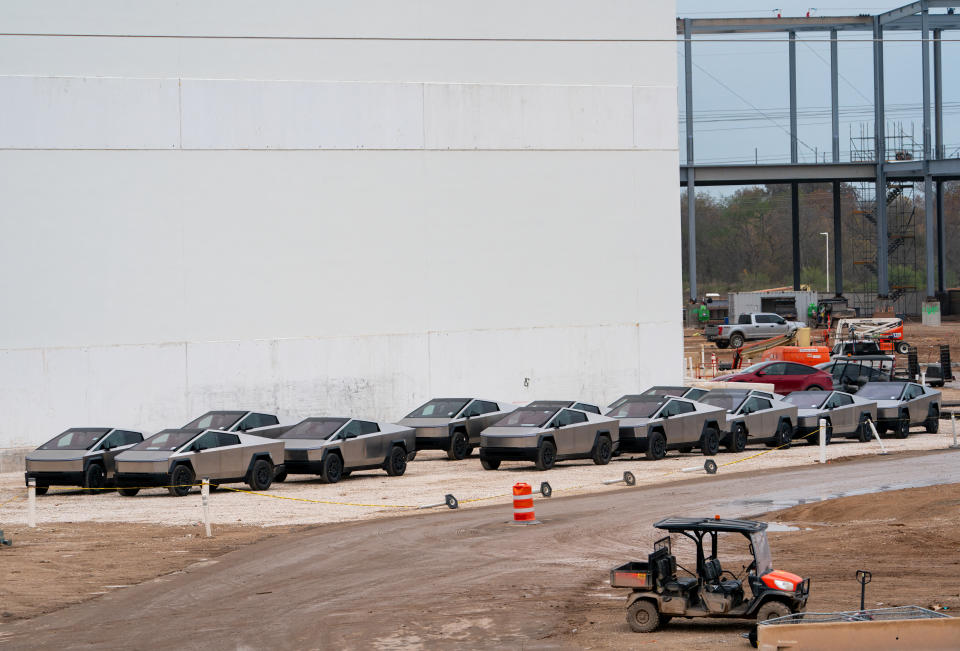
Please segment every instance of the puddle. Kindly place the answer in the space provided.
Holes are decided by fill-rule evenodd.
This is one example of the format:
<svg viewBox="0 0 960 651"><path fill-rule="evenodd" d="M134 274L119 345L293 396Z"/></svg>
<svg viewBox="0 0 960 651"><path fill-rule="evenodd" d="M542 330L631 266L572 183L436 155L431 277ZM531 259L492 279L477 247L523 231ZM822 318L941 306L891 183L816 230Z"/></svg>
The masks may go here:
<svg viewBox="0 0 960 651"><path fill-rule="evenodd" d="M885 484L877 487L849 490L840 490L823 494L819 497L786 497L770 499L754 499L736 500L732 504L744 507L763 507L764 511L781 510L805 504L844 497L870 494L875 493L936 485L943 482L937 479L932 479L927 481L912 481L893 484ZM771 526L770 531L778 531Z"/></svg>
<svg viewBox="0 0 960 651"><path fill-rule="evenodd" d="M768 522L767 532L786 532L805 531L809 531L811 528L803 528L787 524L774 522Z"/></svg>

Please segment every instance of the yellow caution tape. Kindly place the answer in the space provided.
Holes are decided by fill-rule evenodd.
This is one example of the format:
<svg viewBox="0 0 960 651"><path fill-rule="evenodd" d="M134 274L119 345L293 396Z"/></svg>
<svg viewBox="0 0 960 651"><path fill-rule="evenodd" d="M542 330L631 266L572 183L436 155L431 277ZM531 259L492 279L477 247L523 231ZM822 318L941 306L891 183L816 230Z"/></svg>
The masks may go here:
<svg viewBox="0 0 960 651"><path fill-rule="evenodd" d="M354 503L343 502L324 500L318 500L277 495L270 494L248 490L227 487L222 485L217 488L223 490L254 495L276 499L280 499L310 503L341 505L378 508L417 508L417 505L376 504Z"/></svg>

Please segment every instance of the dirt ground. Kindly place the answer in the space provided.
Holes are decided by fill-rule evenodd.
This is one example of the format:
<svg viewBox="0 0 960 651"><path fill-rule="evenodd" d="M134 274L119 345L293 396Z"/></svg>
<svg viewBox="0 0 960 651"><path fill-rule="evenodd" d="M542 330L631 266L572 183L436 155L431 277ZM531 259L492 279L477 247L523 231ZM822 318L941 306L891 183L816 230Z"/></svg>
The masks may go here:
<svg viewBox="0 0 960 651"><path fill-rule="evenodd" d="M827 500L755 516L759 519L782 523L800 530L769 534L774 566L812 579L808 612L827 612L859 609L860 588L854 576L857 569L872 571L872 581L867 587L865 606L869 608L916 605L960 616L960 483ZM622 608L611 608L607 599L570 604L561 641L585 648L606 648L618 646L627 627ZM744 621L675 620L654 634L636 636L633 647L696 649L748 646L731 633L746 629ZM604 597L612 591L596 591L597 597ZM684 560L676 550L681 565Z"/></svg>

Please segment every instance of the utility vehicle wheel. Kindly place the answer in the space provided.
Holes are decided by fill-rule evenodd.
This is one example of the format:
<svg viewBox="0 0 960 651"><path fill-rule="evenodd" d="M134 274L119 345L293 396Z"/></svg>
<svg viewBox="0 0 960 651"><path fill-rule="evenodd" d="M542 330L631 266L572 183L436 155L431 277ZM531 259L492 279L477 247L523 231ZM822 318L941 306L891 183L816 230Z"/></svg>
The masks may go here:
<svg viewBox="0 0 960 651"><path fill-rule="evenodd" d="M461 430L453 434L451 438L447 453L448 458L452 460L462 460L468 455L469 447L469 442L467 434Z"/></svg>
<svg viewBox="0 0 960 651"><path fill-rule="evenodd" d="M273 481L279 483L281 483L285 481L288 475L286 469L283 469L278 472L276 472Z"/></svg>
<svg viewBox="0 0 960 651"><path fill-rule="evenodd" d="M747 434L745 428L741 425L737 425L729 435L726 444L727 451L735 453L741 452L745 449L747 441Z"/></svg>
<svg viewBox="0 0 960 651"><path fill-rule="evenodd" d="M654 603L645 599L640 599L629 606L627 610L627 621L632 631L640 633L647 633L652 632L658 629L660 625L660 618L658 610Z"/></svg>
<svg viewBox="0 0 960 651"><path fill-rule="evenodd" d="M387 463L386 469L388 476L400 476L404 474L407 466L406 453L400 446L394 445L391 450Z"/></svg>
<svg viewBox="0 0 960 651"><path fill-rule="evenodd" d="M486 470L497 470L501 464L501 460L497 459L489 459L485 457L481 456L480 458L482 467Z"/></svg>
<svg viewBox="0 0 960 651"><path fill-rule="evenodd" d="M932 406L928 417L925 423L925 429L927 433L937 433L939 429L939 411L936 406Z"/></svg>
<svg viewBox="0 0 960 651"><path fill-rule="evenodd" d="M182 497L187 495L190 491L195 481L195 476L193 471L186 465L182 464L175 467L170 476L170 485L167 489L171 495Z"/></svg>
<svg viewBox="0 0 960 651"><path fill-rule="evenodd" d="M541 442L538 448L535 461L535 465L538 470L548 470L554 466L556 459L556 446L552 441L546 440Z"/></svg>
<svg viewBox="0 0 960 651"><path fill-rule="evenodd" d="M729 342L719 340L715 342L717 348L720 349L727 349L729 345Z"/></svg>
<svg viewBox="0 0 960 651"><path fill-rule="evenodd" d="M896 352L900 353L905 355L909 353L910 345L906 342L901 341L896 344Z"/></svg>
<svg viewBox="0 0 960 651"><path fill-rule="evenodd" d="M777 601L768 601L758 609L756 618L758 622L766 621L772 619L789 615L791 612L790 608L784 603Z"/></svg>
<svg viewBox="0 0 960 651"><path fill-rule="evenodd" d="M259 491L268 490L272 483L274 476L274 469L270 462L264 459L259 459L254 462L247 485L253 490Z"/></svg>
<svg viewBox="0 0 960 651"><path fill-rule="evenodd" d="M98 463L90 463L84 474L84 486L89 494L98 494L105 485L106 481L105 472L103 466Z"/></svg>
<svg viewBox="0 0 960 651"><path fill-rule="evenodd" d="M719 432L713 427L707 427L703 432L701 444L701 451L704 456L715 456L719 451Z"/></svg>
<svg viewBox="0 0 960 651"><path fill-rule="evenodd" d="M119 488L118 493L122 496L131 497L136 496L139 492L140 488Z"/></svg>
<svg viewBox="0 0 960 651"><path fill-rule="evenodd" d="M738 333L734 333L729 340L729 346L733 348L741 348L744 343L744 338L742 334Z"/></svg>
<svg viewBox="0 0 960 651"><path fill-rule="evenodd" d="M343 462L338 454L331 453L326 455L323 461L320 474L323 481L327 483L336 483L342 478L343 468Z"/></svg>
<svg viewBox="0 0 960 651"><path fill-rule="evenodd" d="M871 433L869 425L869 418L864 414L860 419L857 431L858 437L857 437L860 442L869 442L871 438Z"/></svg>
<svg viewBox="0 0 960 651"><path fill-rule="evenodd" d="M47 494L49 487L45 485L37 485L35 488L35 493L38 497L39 496Z"/></svg>
<svg viewBox="0 0 960 651"><path fill-rule="evenodd" d="M649 459L656 460L663 459L666 455L666 441L665 436L661 431L656 431L649 434L646 455Z"/></svg>
<svg viewBox="0 0 960 651"><path fill-rule="evenodd" d="M909 436L910 430L910 421L908 412L900 412L897 422L894 428L895 437L899 439L905 439Z"/></svg>
<svg viewBox="0 0 960 651"><path fill-rule="evenodd" d="M605 435L601 435L598 440L592 455L593 462L597 465L606 465L610 462L612 455L612 443L609 437Z"/></svg>

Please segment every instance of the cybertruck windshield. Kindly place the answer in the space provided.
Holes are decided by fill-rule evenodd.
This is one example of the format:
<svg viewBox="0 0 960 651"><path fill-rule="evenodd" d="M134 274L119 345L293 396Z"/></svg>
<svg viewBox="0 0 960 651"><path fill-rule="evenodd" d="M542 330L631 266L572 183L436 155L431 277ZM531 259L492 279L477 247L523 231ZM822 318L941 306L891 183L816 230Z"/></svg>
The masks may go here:
<svg viewBox="0 0 960 651"><path fill-rule="evenodd" d="M869 383L863 386L858 392L858 397L868 398L876 400L899 400L903 394L906 384L901 382L886 382L884 383Z"/></svg>
<svg viewBox="0 0 960 651"><path fill-rule="evenodd" d="M325 440L339 430L349 420L345 418L310 418L296 425L286 432L276 437L279 439L296 439Z"/></svg>
<svg viewBox="0 0 960 651"><path fill-rule="evenodd" d="M105 434L110 430L106 429L71 429L59 435L53 439L42 445L39 449L44 450L87 450L92 448L101 438Z"/></svg>
<svg viewBox="0 0 960 651"><path fill-rule="evenodd" d="M469 401L468 399L436 399L428 402L409 414L406 418L453 418L466 406Z"/></svg>
<svg viewBox="0 0 960 651"><path fill-rule="evenodd" d="M724 391L720 392L712 391L700 398L699 402L713 406L722 408L730 412L735 411L740 405L748 394L748 391Z"/></svg>
<svg viewBox="0 0 960 651"><path fill-rule="evenodd" d="M548 421L559 409L557 408L536 409L532 408L525 408L516 410L495 422L493 426L500 427L543 427Z"/></svg>
<svg viewBox="0 0 960 651"><path fill-rule="evenodd" d="M827 391L798 391L790 394L784 399L802 409L820 409L831 393Z"/></svg>
<svg viewBox="0 0 960 651"><path fill-rule="evenodd" d="M225 430L233 426L247 412L239 411L213 411L205 414L185 425L182 429L208 429Z"/></svg>
<svg viewBox="0 0 960 651"><path fill-rule="evenodd" d="M615 418L648 418L652 416L664 402L658 399L654 396L650 396L648 400L632 400L624 403L608 412L607 416Z"/></svg>

